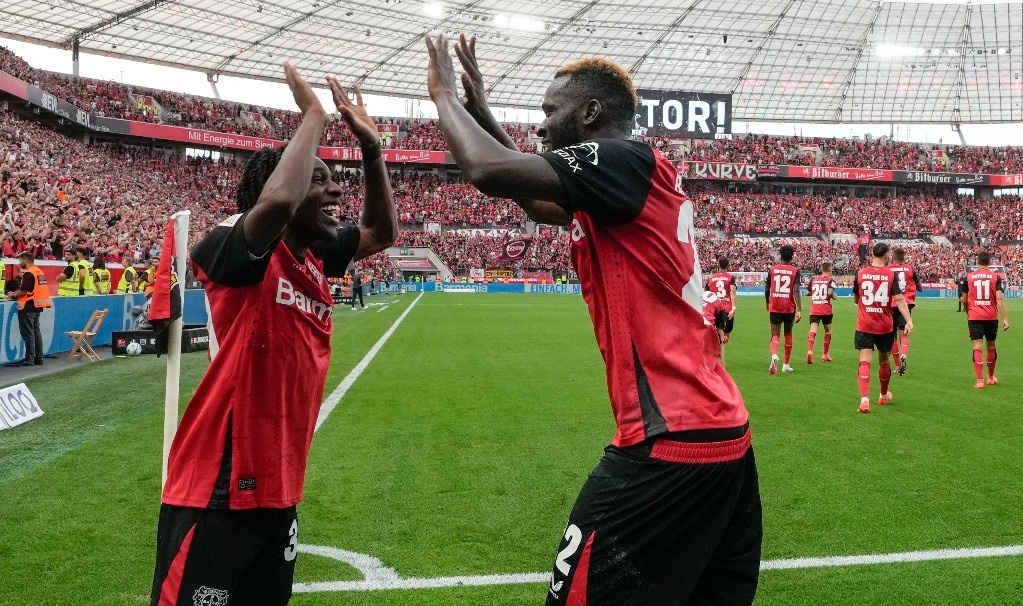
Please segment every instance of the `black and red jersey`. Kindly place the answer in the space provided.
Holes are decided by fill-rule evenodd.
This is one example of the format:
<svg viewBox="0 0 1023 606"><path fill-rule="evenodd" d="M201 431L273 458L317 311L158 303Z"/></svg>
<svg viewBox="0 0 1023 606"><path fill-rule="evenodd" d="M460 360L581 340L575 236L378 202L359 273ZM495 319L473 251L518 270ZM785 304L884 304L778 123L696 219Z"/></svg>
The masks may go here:
<svg viewBox="0 0 1023 606"><path fill-rule="evenodd" d="M961 294L967 295L967 306L968 320L983 321L998 320L997 300L997 292L1003 292L1003 285L1001 277L990 270L985 268L981 268L967 274L965 288L960 288Z"/></svg>
<svg viewBox="0 0 1023 606"><path fill-rule="evenodd" d="M736 284L735 278L732 274L725 272L719 272L712 275L708 280L708 290L714 292L718 299L725 305L726 311L731 312L733 305L731 290Z"/></svg>
<svg viewBox="0 0 1023 606"><path fill-rule="evenodd" d="M207 292L211 363L187 407L172 446L163 504L220 509L284 508L301 501L308 454L320 405L330 358L333 302L326 278L343 275L359 244L359 229L353 226L339 228L334 239L311 246L304 259L296 259L282 240L260 258L248 253L239 214L220 224L190 251L195 274Z"/></svg>
<svg viewBox="0 0 1023 606"><path fill-rule="evenodd" d="M573 214L571 256L594 326L597 342L605 362L609 395L618 428L612 444L625 447L664 433L688 430L738 427L746 424L748 415L737 387L718 359L719 337L703 318L703 282L696 250L693 202L681 191L681 180L674 165L648 145L628 140L597 139L542 154L558 173L567 199L563 205Z"/></svg>
<svg viewBox="0 0 1023 606"><path fill-rule="evenodd" d="M835 289L835 283L831 276L820 275L813 278L808 287L809 292L811 299L811 305L810 314L816 316L824 316L833 315L833 306L831 302Z"/></svg>
<svg viewBox="0 0 1023 606"><path fill-rule="evenodd" d="M800 272L795 266L787 264L776 264L769 269L765 294L767 298L768 311L772 313L794 313L796 309L796 298L799 294L800 282Z"/></svg>
<svg viewBox="0 0 1023 606"><path fill-rule="evenodd" d="M916 293L922 289L922 285L914 270L910 265L903 263L888 264L888 268L893 271L905 298L907 305L915 304ZM897 307L894 297L891 303L892 307Z"/></svg>
<svg viewBox="0 0 1023 606"><path fill-rule="evenodd" d="M703 311L706 321L717 329L724 329L730 310L723 300L718 297L714 291L709 290L704 292L703 297Z"/></svg>
<svg viewBox="0 0 1023 606"><path fill-rule="evenodd" d="M887 267L879 267L869 266L859 270L853 285L853 294L857 298L858 314L856 330L861 332L875 334L888 334L894 330L894 326L891 302L895 296L902 293L901 289L893 271Z"/></svg>

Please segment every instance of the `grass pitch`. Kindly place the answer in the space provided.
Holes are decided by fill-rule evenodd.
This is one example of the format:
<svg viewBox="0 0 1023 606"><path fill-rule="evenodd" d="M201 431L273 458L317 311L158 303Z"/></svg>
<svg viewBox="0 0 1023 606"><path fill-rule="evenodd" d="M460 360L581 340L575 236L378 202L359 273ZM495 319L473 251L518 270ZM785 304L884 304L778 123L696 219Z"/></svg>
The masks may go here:
<svg viewBox="0 0 1023 606"><path fill-rule="evenodd" d="M602 365L585 307L579 296L429 294L422 297L314 438L300 518L300 541L372 555L405 578L545 572L551 568L560 534L579 489L613 432ZM907 376L892 378L893 404L857 415L856 353L851 346L856 311L850 298L837 302L832 363L805 365L806 323L797 324L792 374L767 375L769 331L761 298L740 298L735 334L726 348L727 366L741 387L751 413L765 515L764 560L1023 544L1023 518L1019 506L1023 433L1020 420L1023 351L1018 326L999 335L999 386L976 392L964 317L950 300L921 300L917 307ZM5 605L145 604L151 580L159 493L163 359L144 357L114 360L28 382L46 416L0 435L0 601ZM1023 593L1023 556L763 572L757 605L869 604L874 605L1015 604ZM299 594L291 602L300 605L537 605L544 601L544 584ZM359 312L337 308L333 362L326 386L329 394L418 295L407 294ZM359 580L358 570L327 558L305 554L298 559L297 582ZM207 362L203 353L186 355L182 372L183 406ZM1019 319L1023 304L1012 299L1009 319ZM870 397L877 402L876 363Z"/></svg>

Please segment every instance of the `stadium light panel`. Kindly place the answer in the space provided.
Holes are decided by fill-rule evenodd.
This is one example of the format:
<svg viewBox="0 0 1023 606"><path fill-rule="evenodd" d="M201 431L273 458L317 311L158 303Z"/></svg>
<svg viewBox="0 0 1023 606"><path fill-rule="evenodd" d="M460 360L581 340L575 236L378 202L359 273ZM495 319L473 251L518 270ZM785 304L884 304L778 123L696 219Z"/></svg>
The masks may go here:
<svg viewBox="0 0 1023 606"><path fill-rule="evenodd" d="M544 31L545 27L543 22L534 18L516 15L508 15L499 13L494 16L494 22L496 27L528 31Z"/></svg>
<svg viewBox="0 0 1023 606"><path fill-rule="evenodd" d="M423 13L427 16L435 18L441 18L444 13L444 4L437 2L431 2L423 4Z"/></svg>

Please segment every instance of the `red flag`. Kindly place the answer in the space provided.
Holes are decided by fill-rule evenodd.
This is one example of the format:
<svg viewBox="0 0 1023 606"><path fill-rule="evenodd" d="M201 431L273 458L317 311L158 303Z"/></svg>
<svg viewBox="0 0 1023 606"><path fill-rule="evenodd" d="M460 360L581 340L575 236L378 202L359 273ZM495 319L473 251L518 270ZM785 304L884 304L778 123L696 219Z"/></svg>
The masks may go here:
<svg viewBox="0 0 1023 606"><path fill-rule="evenodd" d="M180 285L173 275L173 269L175 253L174 234L175 221L171 220L167 228L156 274L154 288L149 310L148 319L154 330L156 341L156 352L158 356L168 352L169 327L173 321L181 317Z"/></svg>

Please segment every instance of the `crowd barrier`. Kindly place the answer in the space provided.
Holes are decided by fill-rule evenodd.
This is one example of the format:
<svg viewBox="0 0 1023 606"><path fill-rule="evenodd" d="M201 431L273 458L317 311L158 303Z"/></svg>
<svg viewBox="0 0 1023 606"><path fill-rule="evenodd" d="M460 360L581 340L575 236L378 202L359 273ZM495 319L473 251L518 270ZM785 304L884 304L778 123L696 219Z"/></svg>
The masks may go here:
<svg viewBox="0 0 1023 606"><path fill-rule="evenodd" d="M452 282L407 282L403 284L405 292L437 292L460 293L491 293L546 294L566 294L581 295L581 286L577 284L540 284L518 283L474 283ZM390 292L397 292L399 286L393 283L390 288Z"/></svg>

